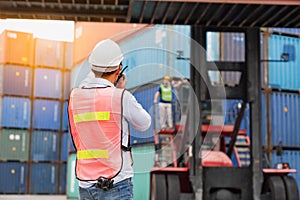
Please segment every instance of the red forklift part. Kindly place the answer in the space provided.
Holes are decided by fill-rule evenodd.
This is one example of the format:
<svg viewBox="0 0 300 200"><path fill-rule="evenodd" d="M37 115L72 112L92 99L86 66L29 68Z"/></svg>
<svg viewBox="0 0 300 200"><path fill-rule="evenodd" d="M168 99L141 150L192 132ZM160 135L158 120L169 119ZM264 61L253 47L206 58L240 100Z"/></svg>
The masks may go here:
<svg viewBox="0 0 300 200"><path fill-rule="evenodd" d="M262 169L262 170L264 174L273 175L287 175L289 173L295 173L298 171L295 169L278 169L264 168L266 169Z"/></svg>
<svg viewBox="0 0 300 200"><path fill-rule="evenodd" d="M203 125L202 126L202 131L203 133L212 132L218 132L222 134L222 135L227 137L232 135L232 134L234 127L233 125L226 125L222 126L218 125L209 125L205 124ZM239 135L247 135L246 130L239 130Z"/></svg>
<svg viewBox="0 0 300 200"><path fill-rule="evenodd" d="M202 150L202 165L206 167L214 167L216 166L221 167L219 166L228 167L232 167L233 165L231 160L224 152L218 151L212 151Z"/></svg>

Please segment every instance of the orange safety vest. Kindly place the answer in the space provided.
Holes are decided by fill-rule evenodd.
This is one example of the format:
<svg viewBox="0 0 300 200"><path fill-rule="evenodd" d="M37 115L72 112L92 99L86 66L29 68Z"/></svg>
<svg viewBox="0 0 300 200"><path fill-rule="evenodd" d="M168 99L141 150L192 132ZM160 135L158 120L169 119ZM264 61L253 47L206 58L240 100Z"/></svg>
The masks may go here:
<svg viewBox="0 0 300 200"><path fill-rule="evenodd" d="M73 142L77 151L76 166L75 170L76 176L80 180L96 180L99 178L106 178L110 179L115 177L120 171L122 167L122 101L124 90L111 87L107 87L103 88L77 88L72 90L69 102L68 111L71 133Z"/></svg>

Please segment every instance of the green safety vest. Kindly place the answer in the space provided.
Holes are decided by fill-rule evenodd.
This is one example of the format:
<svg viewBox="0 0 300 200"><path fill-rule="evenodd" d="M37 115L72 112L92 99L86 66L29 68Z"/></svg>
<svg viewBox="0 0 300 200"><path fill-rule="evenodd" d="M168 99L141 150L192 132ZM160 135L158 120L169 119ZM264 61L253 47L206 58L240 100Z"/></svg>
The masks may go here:
<svg viewBox="0 0 300 200"><path fill-rule="evenodd" d="M161 98L163 101L170 102L172 101L172 89L171 85L170 85L166 87L162 84L160 85L161 91Z"/></svg>

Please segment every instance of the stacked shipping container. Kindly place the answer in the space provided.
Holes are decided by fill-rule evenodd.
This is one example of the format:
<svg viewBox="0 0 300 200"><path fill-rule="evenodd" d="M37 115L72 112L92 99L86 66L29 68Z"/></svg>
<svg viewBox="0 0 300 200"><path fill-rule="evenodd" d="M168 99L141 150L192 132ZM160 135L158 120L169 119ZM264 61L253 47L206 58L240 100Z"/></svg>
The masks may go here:
<svg viewBox="0 0 300 200"><path fill-rule="evenodd" d="M264 81L262 84L263 88L263 100L262 104L264 108L265 114L262 119L263 119L265 126L262 133L264 148L269 159L269 163L272 168L277 162L288 162L292 168L298 169L296 174L290 174L297 180L299 189L300 191L300 178L299 180L300 163L295 161L299 160L300 147L299 138L299 126L300 118L299 114L300 108L300 100L299 91L300 87L299 76L299 66L300 62L299 53L300 48L299 29L268 29L263 33L264 43L263 51L265 56L265 60L269 60L269 62L265 62L262 68L264 72ZM282 147L283 151L283 156L277 156L275 152L278 147ZM283 62L282 55L288 55L288 62Z"/></svg>
<svg viewBox="0 0 300 200"><path fill-rule="evenodd" d="M70 43L34 38L31 33L26 33L6 30L1 35L0 51L1 71L0 87L1 89L1 115L0 152L1 180L6 182L0 185L0 193L32 193L36 194L45 193L50 194L65 193L66 189L66 156L68 149L65 135L67 130L66 123L61 122L66 120L65 112L62 111L68 97L69 87L72 50L72 44Z"/></svg>

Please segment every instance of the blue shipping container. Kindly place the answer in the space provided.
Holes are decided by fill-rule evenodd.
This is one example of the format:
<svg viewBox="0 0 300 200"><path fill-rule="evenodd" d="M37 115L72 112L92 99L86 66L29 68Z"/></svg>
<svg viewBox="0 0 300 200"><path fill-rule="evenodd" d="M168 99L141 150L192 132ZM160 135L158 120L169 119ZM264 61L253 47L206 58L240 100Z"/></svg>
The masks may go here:
<svg viewBox="0 0 300 200"><path fill-rule="evenodd" d="M299 55L300 49L300 39L295 37L290 37L278 35L271 35L268 42L269 58L267 59L276 60L280 60L282 54L285 53L289 54L290 61L286 62L269 62L269 85L274 88L277 88L291 90L300 90L300 81L299 77L300 71L299 67L300 65L300 59Z"/></svg>
<svg viewBox="0 0 300 200"><path fill-rule="evenodd" d="M123 64L124 66L128 65L128 68L125 72L128 78L127 88L132 88L162 78L165 74L175 77L189 77L190 69L190 64L189 60L190 54L190 30L189 26L176 26L156 25L156 26L145 29L140 33L136 35L133 39L122 41L120 45L125 57ZM176 59L179 53L187 59Z"/></svg>
<svg viewBox="0 0 300 200"><path fill-rule="evenodd" d="M277 145L280 143L285 146L300 146L300 137L298 133L300 127L299 123L300 119L300 98L299 94L293 93L278 92L274 92L270 93L270 102L266 102L266 93L262 92L262 144L266 144L268 136L267 131L268 124L267 120L269 117L270 123L271 138L272 145ZM270 116L267 116L266 110L269 103L270 110Z"/></svg>
<svg viewBox="0 0 300 200"><path fill-rule="evenodd" d="M267 115L265 99L265 95L263 91L261 93L261 114L262 122L261 126L262 130L262 145L265 145L267 141Z"/></svg>
<svg viewBox="0 0 300 200"><path fill-rule="evenodd" d="M223 102L223 106L225 115L224 122L225 125L234 125L239 114L242 102L242 100L224 100ZM240 129L247 130L247 133L249 133L250 129L250 111L249 104L247 104L246 109L245 109L243 118L240 125Z"/></svg>
<svg viewBox="0 0 300 200"><path fill-rule="evenodd" d="M150 87L143 89L138 90L136 91L132 91L136 99L148 113L152 116L154 115L153 99L156 92L158 86L154 85L151 85ZM137 144L153 142L154 140L153 136L154 132L154 124L152 121L150 128L145 131L142 132L135 129L130 125L131 144Z"/></svg>
<svg viewBox="0 0 300 200"><path fill-rule="evenodd" d="M34 131L32 132L31 141L31 160L36 161L58 161L59 159L59 135L57 132L45 131Z"/></svg>
<svg viewBox="0 0 300 200"><path fill-rule="evenodd" d="M6 127L29 128L30 126L30 100L27 98L8 97L4 97L3 99L2 110L2 127Z"/></svg>
<svg viewBox="0 0 300 200"><path fill-rule="evenodd" d="M272 141L273 145L277 145L280 141L284 146L300 146L300 136L299 132L300 128L300 98L299 94L291 93L287 93L273 92L271 95L271 111L272 133Z"/></svg>
<svg viewBox="0 0 300 200"><path fill-rule="evenodd" d="M64 194L66 193L66 189L67 175L67 164L61 164L60 167L60 174L59 178L60 178L59 190L59 194Z"/></svg>
<svg viewBox="0 0 300 200"><path fill-rule="evenodd" d="M298 28L268 28L268 31L272 33L272 32L276 32L282 34L288 34L298 36L300 35L300 29Z"/></svg>
<svg viewBox="0 0 300 200"><path fill-rule="evenodd" d="M0 164L0 193L4 193L9 194L9 193L14 194L23 194L26 192L27 182L27 165L26 163L18 162L3 162L1 163Z"/></svg>
<svg viewBox="0 0 300 200"><path fill-rule="evenodd" d="M20 66L12 65L4 65L3 74L3 94L20 95L29 96L31 95L32 79L32 68Z"/></svg>
<svg viewBox="0 0 300 200"><path fill-rule="evenodd" d="M30 177L29 192L32 194L57 194L58 190L58 168L57 164L45 163L33 163L32 165L31 163L30 173Z"/></svg>
<svg viewBox="0 0 300 200"><path fill-rule="evenodd" d="M63 106L63 120L62 129L65 131L67 131L69 127L68 112L68 101L66 101Z"/></svg>
<svg viewBox="0 0 300 200"><path fill-rule="evenodd" d="M61 129L60 128L60 105L59 101L51 100L34 100L34 116L33 127L36 129L57 130Z"/></svg>
<svg viewBox="0 0 300 200"><path fill-rule="evenodd" d="M38 68L37 68L35 69L34 88L34 95L37 97L60 98L61 98L62 94L62 74L60 70Z"/></svg>
<svg viewBox="0 0 300 200"><path fill-rule="evenodd" d="M70 136L68 132L66 132L62 134L61 141L60 159L61 161L66 162L68 158L68 148L69 144Z"/></svg>

